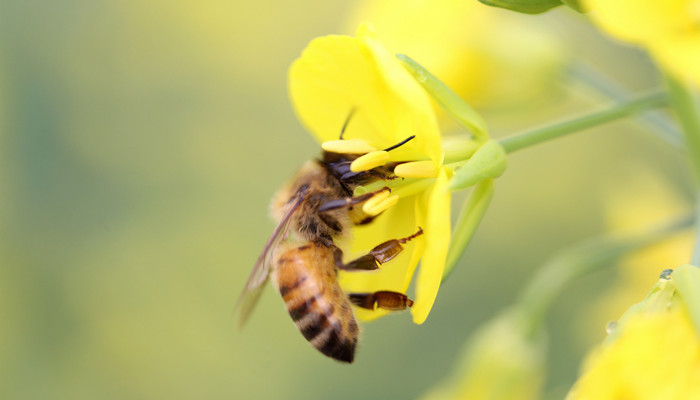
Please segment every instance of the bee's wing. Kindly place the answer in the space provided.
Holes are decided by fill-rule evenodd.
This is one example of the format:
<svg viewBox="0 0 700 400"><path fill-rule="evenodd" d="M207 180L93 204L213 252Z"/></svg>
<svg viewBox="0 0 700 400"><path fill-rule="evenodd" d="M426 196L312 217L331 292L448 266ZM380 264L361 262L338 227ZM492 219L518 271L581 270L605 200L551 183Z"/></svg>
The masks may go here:
<svg viewBox="0 0 700 400"><path fill-rule="evenodd" d="M251 273L243 291L238 300L233 312L238 314L238 320L239 328L242 328L250 315L263 291L269 274L272 255L274 250L287 235L292 216L299 206L305 194L301 191L268 240Z"/></svg>

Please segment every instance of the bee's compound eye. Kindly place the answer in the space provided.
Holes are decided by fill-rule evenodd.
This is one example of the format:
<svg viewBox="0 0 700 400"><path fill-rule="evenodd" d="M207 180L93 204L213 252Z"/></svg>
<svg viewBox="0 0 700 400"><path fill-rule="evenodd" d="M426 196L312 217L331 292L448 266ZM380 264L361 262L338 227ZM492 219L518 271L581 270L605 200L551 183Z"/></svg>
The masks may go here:
<svg viewBox="0 0 700 400"><path fill-rule="evenodd" d="M324 151L339 154L364 154L376 151L376 149L370 145L364 140L360 139L350 139L346 140L335 140L323 142L321 146Z"/></svg>

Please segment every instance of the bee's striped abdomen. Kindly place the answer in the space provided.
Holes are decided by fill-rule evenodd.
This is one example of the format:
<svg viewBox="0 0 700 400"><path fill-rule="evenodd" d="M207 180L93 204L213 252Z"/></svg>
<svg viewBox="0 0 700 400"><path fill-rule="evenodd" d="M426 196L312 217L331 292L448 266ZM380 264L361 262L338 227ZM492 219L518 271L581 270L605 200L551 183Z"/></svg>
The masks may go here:
<svg viewBox="0 0 700 400"><path fill-rule="evenodd" d="M302 334L311 344L324 354L337 360L349 363L353 361L358 334L358 327L348 301L337 283L332 249L321 245L309 244L296 248L291 248L280 253L274 277L276 285L286 304L288 312Z"/></svg>

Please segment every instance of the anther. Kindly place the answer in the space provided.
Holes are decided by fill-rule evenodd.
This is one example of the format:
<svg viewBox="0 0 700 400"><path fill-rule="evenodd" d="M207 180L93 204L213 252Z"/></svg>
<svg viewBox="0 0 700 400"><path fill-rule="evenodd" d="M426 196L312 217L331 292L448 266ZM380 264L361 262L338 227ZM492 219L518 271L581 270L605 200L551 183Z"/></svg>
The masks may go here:
<svg viewBox="0 0 700 400"><path fill-rule="evenodd" d="M363 154L377 151L374 147L370 146L367 142L361 139L350 139L346 140L335 140L323 142L321 146L324 151L340 154Z"/></svg>
<svg viewBox="0 0 700 400"><path fill-rule="evenodd" d="M384 151L372 151L359 157L352 162L350 168L352 172L360 172L370 170L377 167L381 166L385 164L390 160L390 156L388 152Z"/></svg>
<svg viewBox="0 0 700 400"><path fill-rule="evenodd" d="M394 169L394 174L397 176L407 178L428 178L437 177L438 171L433 161L417 161L415 162L408 162L397 165Z"/></svg>
<svg viewBox="0 0 700 400"><path fill-rule="evenodd" d="M389 196L389 192L386 191L378 194L364 204L362 210L370 216L376 216L397 203L400 196L394 195ZM375 197L377 199L375 202Z"/></svg>
<svg viewBox="0 0 700 400"><path fill-rule="evenodd" d="M366 210L372 210L376 208L378 204L382 202L390 196L390 190L382 190L374 195L363 204L363 211L369 214Z"/></svg>

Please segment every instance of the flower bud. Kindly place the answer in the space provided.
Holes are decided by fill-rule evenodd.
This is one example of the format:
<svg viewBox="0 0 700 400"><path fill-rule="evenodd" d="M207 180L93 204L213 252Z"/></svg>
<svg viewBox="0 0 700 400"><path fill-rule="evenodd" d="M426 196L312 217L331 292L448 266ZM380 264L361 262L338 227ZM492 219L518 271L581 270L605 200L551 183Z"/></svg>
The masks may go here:
<svg viewBox="0 0 700 400"><path fill-rule="evenodd" d="M490 140L480 147L476 152L466 163L466 164L456 171L450 183L450 189L454 191L467 188L487 179L497 178L505 171L507 163L507 156L503 147L496 140Z"/></svg>

